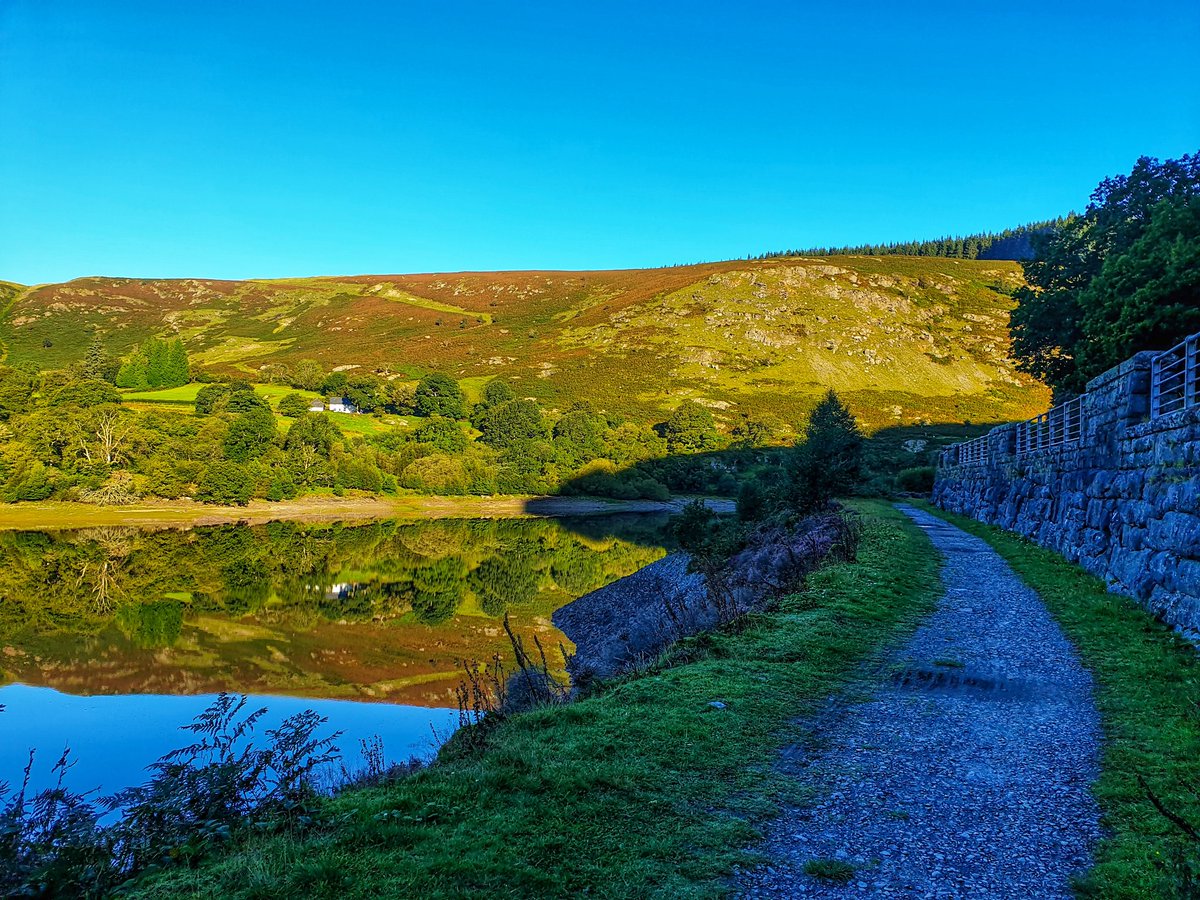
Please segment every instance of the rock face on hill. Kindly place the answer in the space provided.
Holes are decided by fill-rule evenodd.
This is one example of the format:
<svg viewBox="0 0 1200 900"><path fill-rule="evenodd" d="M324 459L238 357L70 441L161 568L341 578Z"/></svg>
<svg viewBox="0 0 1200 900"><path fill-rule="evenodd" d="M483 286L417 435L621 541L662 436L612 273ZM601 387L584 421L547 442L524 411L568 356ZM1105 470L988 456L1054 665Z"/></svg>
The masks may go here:
<svg viewBox="0 0 1200 900"><path fill-rule="evenodd" d="M656 269L582 272L516 272L392 275L242 281L89 278L28 288L0 283L0 339L9 365L26 362L53 369L81 360L94 334L114 356L124 356L147 337L180 337L197 371L280 380L302 359L316 360L326 371L369 372L408 379L433 369L466 379L505 378L517 392L557 409L583 399L610 411L658 421L683 398L696 399L731 424L744 412L796 422L828 388L837 389L868 428L950 421L1011 421L1043 411L1047 391L1016 371L1008 356L1011 292L1023 279L1018 265L1009 262L925 258L848 256L724 262Z"/></svg>
<svg viewBox="0 0 1200 900"><path fill-rule="evenodd" d="M692 571L692 557L683 552L674 553L632 574L569 603L553 613L553 622L576 646L576 653L567 666L577 687L597 678L609 678L646 665L674 641L712 628L755 609L763 608L779 597L799 588L805 576L831 557L842 558L852 555L856 532L854 525L837 513L809 518L793 528L764 530L752 536L745 549L720 566L703 573Z"/></svg>

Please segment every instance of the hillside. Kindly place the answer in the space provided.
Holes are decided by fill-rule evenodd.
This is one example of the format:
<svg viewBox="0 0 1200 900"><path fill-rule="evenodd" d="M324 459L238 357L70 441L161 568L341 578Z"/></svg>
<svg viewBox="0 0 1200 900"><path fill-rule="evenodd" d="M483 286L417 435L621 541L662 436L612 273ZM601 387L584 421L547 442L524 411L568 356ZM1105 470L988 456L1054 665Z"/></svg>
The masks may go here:
<svg viewBox="0 0 1200 900"><path fill-rule="evenodd" d="M428 274L241 281L93 278L19 289L0 284L0 334L4 363L60 367L80 359L94 331L100 334L110 352L121 356L150 335L183 337L194 364L215 374L239 374L267 381L272 367L314 358L328 368L356 368L409 378L440 369L458 378L509 378L517 390L555 409L584 398L604 409L648 419L660 418L683 398L697 399L728 420L739 413L774 414L791 423L829 386L840 392L871 429L925 421L999 421L1026 417L1046 408L1047 390L1016 371L1008 358L1010 294L1022 281L1018 264L922 257L845 257L737 261L648 270Z"/></svg>

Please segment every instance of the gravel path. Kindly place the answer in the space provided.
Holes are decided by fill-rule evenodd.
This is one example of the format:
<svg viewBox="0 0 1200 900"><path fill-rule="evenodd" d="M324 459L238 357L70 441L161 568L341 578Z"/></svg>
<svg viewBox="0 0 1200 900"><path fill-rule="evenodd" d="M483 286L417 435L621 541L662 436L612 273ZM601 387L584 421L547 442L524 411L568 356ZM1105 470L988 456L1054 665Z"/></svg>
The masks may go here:
<svg viewBox="0 0 1200 900"><path fill-rule="evenodd" d="M1099 721L1091 695L1091 679L1039 599L986 543L921 510L901 507L929 536L944 556L945 595L938 609L904 647L890 657L879 682L865 687L871 699L858 705L843 704L817 734L822 744L810 752L796 749L785 764L816 794L812 805L786 811L775 823L764 848L772 863L743 874L740 887L745 897L1023 898L1068 898L1070 874L1085 868L1100 832L1098 809L1087 788L1098 774ZM811 860L841 860L855 867L849 882L823 880L804 873Z"/></svg>

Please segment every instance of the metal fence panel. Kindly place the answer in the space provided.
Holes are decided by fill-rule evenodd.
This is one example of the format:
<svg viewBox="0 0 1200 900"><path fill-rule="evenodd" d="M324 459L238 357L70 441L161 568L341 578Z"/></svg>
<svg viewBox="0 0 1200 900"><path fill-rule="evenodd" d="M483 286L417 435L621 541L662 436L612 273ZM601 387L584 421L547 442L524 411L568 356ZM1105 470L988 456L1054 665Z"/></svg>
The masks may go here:
<svg viewBox="0 0 1200 900"><path fill-rule="evenodd" d="M1153 358L1151 369L1151 418L1191 408L1200 403L1197 384L1200 373L1200 334L1195 334Z"/></svg>
<svg viewBox="0 0 1200 900"><path fill-rule="evenodd" d="M1084 421L1083 404L1085 395L1081 395L1017 426L1016 443L1016 451L1018 456L1079 443L1082 437Z"/></svg>

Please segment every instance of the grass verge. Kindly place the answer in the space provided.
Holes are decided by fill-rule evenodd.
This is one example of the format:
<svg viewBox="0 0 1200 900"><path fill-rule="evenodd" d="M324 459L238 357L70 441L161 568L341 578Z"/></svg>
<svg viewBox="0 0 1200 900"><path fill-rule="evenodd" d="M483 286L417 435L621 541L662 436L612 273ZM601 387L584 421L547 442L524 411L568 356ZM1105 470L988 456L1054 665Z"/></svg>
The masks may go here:
<svg viewBox="0 0 1200 900"><path fill-rule="evenodd" d="M1195 830L1200 828L1200 674L1196 650L1129 598L1108 593L1103 582L1059 555L1010 532L923 504L918 505L988 542L1029 586L1038 592L1076 647L1097 683L1096 697L1105 733L1101 776L1092 789L1100 804L1108 835L1097 849L1094 867L1076 886L1080 897L1133 898L1200 896L1200 856L1197 842L1156 807L1150 795Z"/></svg>
<svg viewBox="0 0 1200 900"><path fill-rule="evenodd" d="M135 885L130 895L144 898L289 896L406 897L498 896L707 897L725 893L733 866L751 861L747 847L759 837L759 827L796 788L775 766L778 748L803 736L796 718L812 712L841 687L860 661L932 608L940 591L937 554L921 531L886 503L862 502L865 530L857 562L832 566L813 575L804 592L784 598L776 611L747 617L731 628L676 645L673 662L608 686L596 696L568 706L544 709L502 720L479 755L442 758L438 765L391 785L348 792L330 801L321 826L303 835L240 835L228 850L195 870L169 870Z"/></svg>

